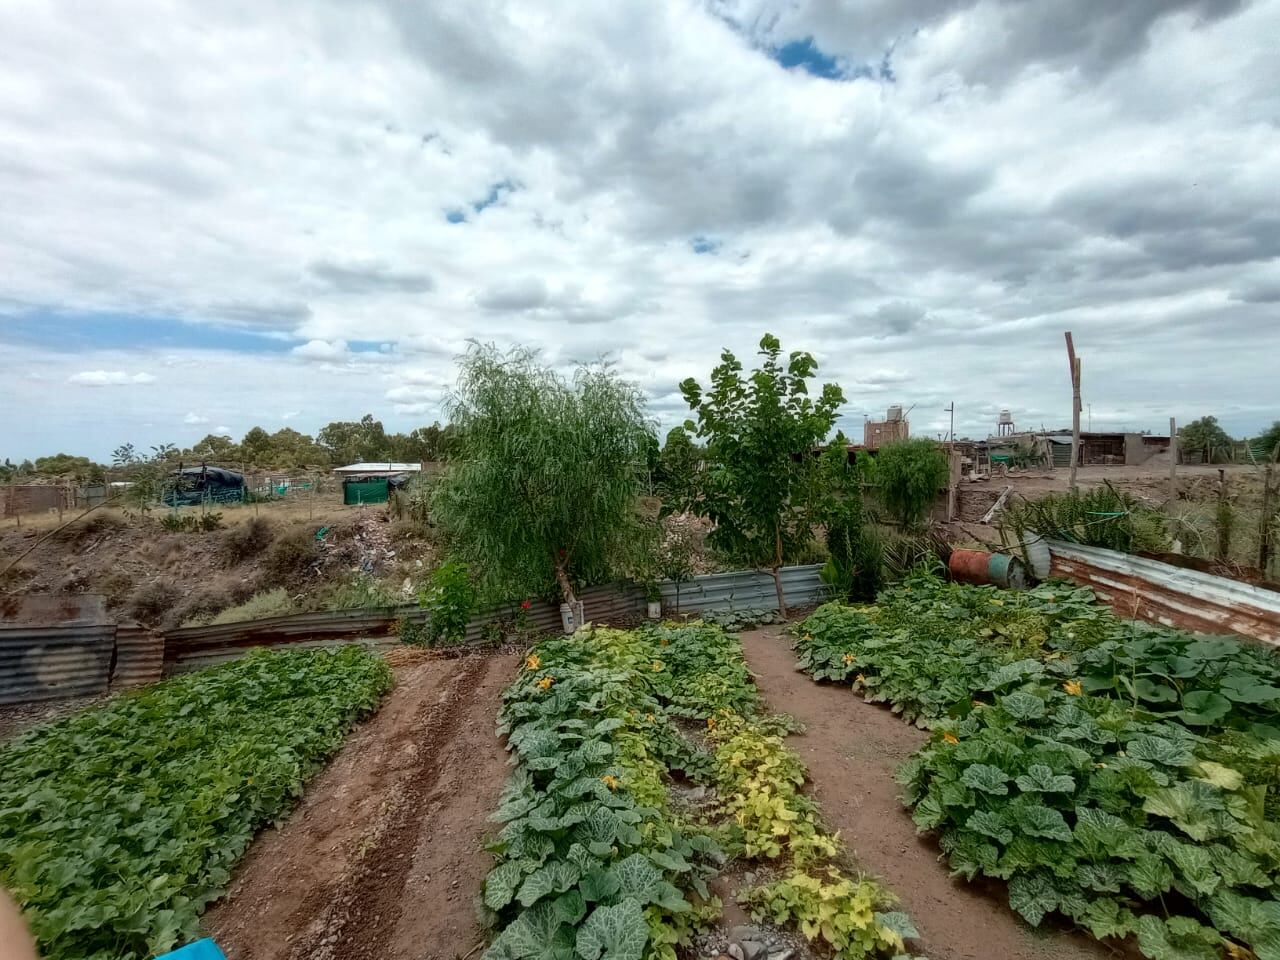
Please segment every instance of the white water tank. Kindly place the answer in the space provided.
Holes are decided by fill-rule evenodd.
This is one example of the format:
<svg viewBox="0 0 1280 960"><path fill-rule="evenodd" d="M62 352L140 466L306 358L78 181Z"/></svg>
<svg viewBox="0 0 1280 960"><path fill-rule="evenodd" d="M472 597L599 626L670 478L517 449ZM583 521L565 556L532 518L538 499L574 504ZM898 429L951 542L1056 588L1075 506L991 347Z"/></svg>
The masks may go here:
<svg viewBox="0 0 1280 960"><path fill-rule="evenodd" d="M889 422L900 422L903 418L903 406L895 404L888 407L886 420Z"/></svg>
<svg viewBox="0 0 1280 960"><path fill-rule="evenodd" d="M1014 423L1011 410L1007 408L1000 409L998 422L1001 424L1006 424L1010 425Z"/></svg>

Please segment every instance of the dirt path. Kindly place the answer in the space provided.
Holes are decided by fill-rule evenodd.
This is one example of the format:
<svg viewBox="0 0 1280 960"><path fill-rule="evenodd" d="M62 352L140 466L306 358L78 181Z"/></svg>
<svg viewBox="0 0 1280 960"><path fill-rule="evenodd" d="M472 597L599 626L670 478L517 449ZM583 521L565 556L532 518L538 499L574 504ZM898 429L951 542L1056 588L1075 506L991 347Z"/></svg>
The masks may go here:
<svg viewBox="0 0 1280 960"><path fill-rule="evenodd" d="M481 847L494 826L487 821L507 776L506 753L494 733L500 694L516 668L516 656L432 660L397 670L397 687L376 716L356 732L333 763L308 787L302 802L281 829L262 833L238 868L227 898L206 915L205 927L229 957L244 960L446 960L464 956L481 942L474 903L491 860Z"/></svg>
<svg viewBox="0 0 1280 960"><path fill-rule="evenodd" d="M806 725L806 733L792 738L792 745L805 759L825 821L838 831L862 865L895 892L921 932L925 954L933 960L1073 960L1113 956L1108 949L1080 934L1036 932L1024 925L1008 907L1002 886L988 887L949 878L945 865L939 862L936 844L916 835L914 823L898 799L894 771L925 738L924 732L908 725L885 708L866 703L843 686L819 685L797 670L790 640L773 627L742 634L744 649L758 685L773 710L792 714Z"/></svg>

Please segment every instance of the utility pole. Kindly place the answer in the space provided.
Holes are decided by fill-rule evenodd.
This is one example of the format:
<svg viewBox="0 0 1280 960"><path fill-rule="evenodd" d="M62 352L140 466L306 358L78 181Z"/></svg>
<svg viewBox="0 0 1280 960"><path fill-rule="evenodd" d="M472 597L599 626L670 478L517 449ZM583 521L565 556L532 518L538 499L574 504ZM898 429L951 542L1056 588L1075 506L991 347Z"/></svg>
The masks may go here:
<svg viewBox="0 0 1280 960"><path fill-rule="evenodd" d="M1087 417L1088 429L1091 433L1092 429L1091 403L1087 403Z"/></svg>
<svg viewBox="0 0 1280 960"><path fill-rule="evenodd" d="M1171 417L1169 422L1170 426L1170 476L1169 500L1170 506L1177 501L1177 488L1176 471L1178 460L1178 443L1175 418Z"/></svg>
<svg viewBox="0 0 1280 960"><path fill-rule="evenodd" d="M954 416L955 408L954 401L952 401L948 408L944 408L944 412L949 412L950 416L950 426L948 434L949 443L951 449L954 449L954 444L955 440L954 433Z"/></svg>
<svg viewBox="0 0 1280 960"><path fill-rule="evenodd" d="M1073 390L1073 413L1071 459L1069 482L1069 489L1074 492L1077 486L1077 469L1080 451L1080 416L1082 408L1081 401L1081 360L1076 356L1071 331L1066 331L1065 338Z"/></svg>

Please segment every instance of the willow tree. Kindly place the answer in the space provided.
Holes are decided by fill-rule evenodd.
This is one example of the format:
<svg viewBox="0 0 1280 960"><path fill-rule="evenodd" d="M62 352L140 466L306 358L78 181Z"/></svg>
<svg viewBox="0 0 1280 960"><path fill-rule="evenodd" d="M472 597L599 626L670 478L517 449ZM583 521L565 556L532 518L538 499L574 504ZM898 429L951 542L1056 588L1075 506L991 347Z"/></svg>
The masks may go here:
<svg viewBox="0 0 1280 960"><path fill-rule="evenodd" d="M707 466L699 475L703 504L716 525L710 541L739 560L772 572L780 614L787 614L780 572L785 558L813 536L815 524L821 519L822 499L814 494L817 466L813 450L827 439L844 399L839 386L824 383L816 398L810 396L809 381L817 371L817 362L808 352L793 352L783 361L779 339L767 333L760 342L759 355L764 359L759 368L744 376L742 363L727 349L714 369L707 392L691 377L681 384L681 392L698 419L685 425L706 443Z"/></svg>
<svg viewBox="0 0 1280 960"><path fill-rule="evenodd" d="M457 432L453 455L432 496L432 513L457 552L480 572L491 596L510 598L543 592L554 583L570 605L577 600L573 581L607 576L625 546L636 499L641 491L641 470L650 433L640 391L603 366L580 367L569 380L539 362L536 351L520 347L505 353L492 345L473 344L461 360L458 382L447 403L451 423Z"/></svg>

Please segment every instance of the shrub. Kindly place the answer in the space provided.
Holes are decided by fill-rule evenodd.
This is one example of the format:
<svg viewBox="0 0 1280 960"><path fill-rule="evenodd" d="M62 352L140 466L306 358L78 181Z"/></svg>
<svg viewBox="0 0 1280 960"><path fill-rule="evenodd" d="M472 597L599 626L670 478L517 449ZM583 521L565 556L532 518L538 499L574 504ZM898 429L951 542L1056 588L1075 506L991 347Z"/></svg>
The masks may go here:
<svg viewBox="0 0 1280 960"><path fill-rule="evenodd" d="M828 522L826 540L829 559L822 578L843 598L857 600L873 600L883 582L884 548L875 528L866 522L860 499L842 502Z"/></svg>
<svg viewBox="0 0 1280 960"><path fill-rule="evenodd" d="M241 604L224 609L214 615L203 618L198 617L184 625L226 624L282 616L297 612L297 607L287 590L283 588L278 588L255 594L248 600Z"/></svg>
<svg viewBox="0 0 1280 960"><path fill-rule="evenodd" d="M1021 543L1030 533L1125 552L1151 551L1162 552L1169 549L1170 542L1164 528L1164 518L1160 512L1144 505L1131 495L1119 491L1107 483L1097 488L1047 495L1036 500L1021 500L1008 506L1000 518L1000 528Z"/></svg>
<svg viewBox="0 0 1280 960"><path fill-rule="evenodd" d="M271 523L265 518L255 517L246 523L231 527L222 538L222 559L227 566L234 566L260 555L270 546L275 537L275 531Z"/></svg>
<svg viewBox="0 0 1280 960"><path fill-rule="evenodd" d="M184 592L172 581L162 580L154 580L139 586L132 595L128 608L130 615L140 623L150 626L158 625L181 598Z"/></svg>
<svg viewBox="0 0 1280 960"><path fill-rule="evenodd" d="M419 598L420 605L428 610L430 615L425 631L427 642L457 643L464 639L467 625L475 609L477 601L477 594L467 565L456 561L448 561L433 571L428 585Z"/></svg>
<svg viewBox="0 0 1280 960"><path fill-rule="evenodd" d="M308 526L288 533L276 539L267 552L264 561L264 578L266 583L273 585L284 585L291 584L301 579L319 558L314 530Z"/></svg>
<svg viewBox="0 0 1280 960"><path fill-rule="evenodd" d="M949 467L946 454L935 442L922 438L893 442L881 448L874 461L873 476L878 498L894 519L907 528L918 528L927 517L929 510L948 481Z"/></svg>

